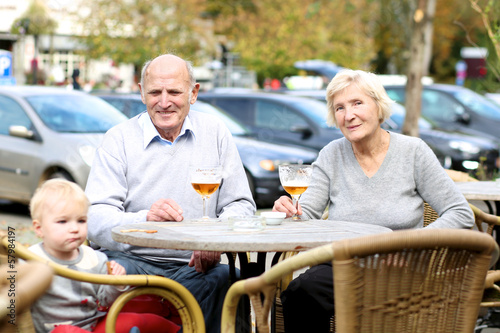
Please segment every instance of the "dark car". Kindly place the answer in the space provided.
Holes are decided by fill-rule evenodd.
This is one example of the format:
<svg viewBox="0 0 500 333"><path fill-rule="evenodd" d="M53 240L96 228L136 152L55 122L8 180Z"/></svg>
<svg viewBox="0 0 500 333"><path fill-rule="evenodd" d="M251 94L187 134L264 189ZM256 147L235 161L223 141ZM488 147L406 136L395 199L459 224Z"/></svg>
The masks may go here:
<svg viewBox="0 0 500 333"><path fill-rule="evenodd" d="M246 125L252 132L257 134L258 138L272 143L289 143L315 149L319 151L327 144L333 140L344 136L337 128L330 128L326 123L326 104L310 98L265 92L251 91L236 91L232 92L228 90L223 92L205 92L199 94L198 99L220 107Z"/></svg>
<svg viewBox="0 0 500 333"><path fill-rule="evenodd" d="M100 144L106 131L127 119L121 112L99 98L80 92L60 88L36 86L0 86L0 198L18 202L25 204L29 202L35 190L41 182L53 178L64 178L75 182L83 188L85 187L95 151Z"/></svg>
<svg viewBox="0 0 500 333"><path fill-rule="evenodd" d="M422 115L436 123L441 128L449 130L457 130L473 134L481 133L490 135L500 139L500 107L480 94L478 94L467 88L455 85L437 84L423 85L422 100ZM391 99L404 105L405 101L405 85L386 85L385 88Z"/></svg>
<svg viewBox="0 0 500 333"><path fill-rule="evenodd" d="M499 142L496 138L470 130L466 131L442 129L435 123L422 117L419 121L419 130L420 136L432 149L440 161L443 167L471 173L476 173L482 162L486 172L490 175L500 167L499 154ZM392 106L392 115L382 126L387 129L397 132L401 132L406 112L405 107L395 102ZM326 90L291 90L283 92L292 95L307 96L316 99L325 103ZM481 158L486 159L481 162Z"/></svg>
<svg viewBox="0 0 500 333"><path fill-rule="evenodd" d="M419 118L419 132L420 138L428 144L434 151L438 151L446 157L442 163L445 168L476 174L480 166L481 162L487 175L491 176L500 167L499 154L499 146L497 142L489 138L453 131L439 129L429 121L424 118ZM406 113L406 109L400 104L394 103L392 106L392 113L390 118L381 127L397 132L401 132ZM484 157L484 161L480 160Z"/></svg>
<svg viewBox="0 0 500 333"><path fill-rule="evenodd" d="M254 138L247 128L235 119L223 111L213 106L198 100L191 108L194 110L215 115L221 118L229 129L232 134L244 166L252 193L256 202L259 207L270 207L279 196L286 194L280 183L278 169L278 164L295 163L299 163L310 164L317 158L317 151L297 146L289 145L278 145L258 140ZM142 102L139 94L128 94L124 95L116 94L109 94L107 95L99 94L100 97L124 112L129 118L145 111L146 107Z"/></svg>

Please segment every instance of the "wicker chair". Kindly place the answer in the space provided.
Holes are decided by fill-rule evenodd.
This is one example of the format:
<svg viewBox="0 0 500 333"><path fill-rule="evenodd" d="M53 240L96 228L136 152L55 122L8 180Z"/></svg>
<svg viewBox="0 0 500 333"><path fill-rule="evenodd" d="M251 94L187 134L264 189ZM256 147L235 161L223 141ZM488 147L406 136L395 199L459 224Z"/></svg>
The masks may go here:
<svg viewBox="0 0 500 333"><path fill-rule="evenodd" d="M498 247L491 235L471 230L422 229L398 231L392 233L349 239L313 249L299 254L279 263L260 276L236 282L230 288L224 302L222 317L222 333L235 332L235 319L238 302L243 294L249 295L255 310L258 332L269 332L269 311L275 296L276 285L283 277L301 268L329 261L333 262L336 312L336 332L357 332L472 332L475 326L488 268L498 257Z"/></svg>
<svg viewBox="0 0 500 333"><path fill-rule="evenodd" d="M99 274L93 274L76 271L37 256L22 245L9 239L3 230L0 234L0 255L6 255L9 244L15 244L15 254L17 258L33 261L41 262L52 268L56 274L74 280L99 284L118 285L128 285L137 287L122 294L117 298L109 309L105 327L107 333L115 333L115 326L118 314L127 302L138 296L145 295L158 295L171 303L176 308L182 321L183 332L190 332L205 333L205 324L203 315L201 309L193 295L183 286L177 282L160 276L144 275L128 275L118 276Z"/></svg>
<svg viewBox="0 0 500 333"><path fill-rule="evenodd" d="M472 210L474 214L475 224L476 227L479 231L489 233L487 234L493 235L493 231L495 226L500 226L500 216L493 215L485 212L473 204L469 203L469 205ZM424 227L435 221L439 216L435 210L427 203L425 201L424 206Z"/></svg>
<svg viewBox="0 0 500 333"><path fill-rule="evenodd" d="M465 172L447 169L445 169L446 172L450 177L453 181L457 182L461 182L478 181L478 180L474 178L467 173Z"/></svg>

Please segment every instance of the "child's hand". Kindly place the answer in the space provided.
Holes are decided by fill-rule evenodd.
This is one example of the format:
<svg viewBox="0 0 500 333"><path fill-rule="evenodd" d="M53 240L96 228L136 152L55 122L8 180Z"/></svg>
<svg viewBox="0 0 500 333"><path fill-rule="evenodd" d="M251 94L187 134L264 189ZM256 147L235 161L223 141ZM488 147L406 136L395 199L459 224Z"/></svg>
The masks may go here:
<svg viewBox="0 0 500 333"><path fill-rule="evenodd" d="M108 274L115 275L126 275L126 271L124 267L118 263L114 261L110 261L107 263L108 269Z"/></svg>

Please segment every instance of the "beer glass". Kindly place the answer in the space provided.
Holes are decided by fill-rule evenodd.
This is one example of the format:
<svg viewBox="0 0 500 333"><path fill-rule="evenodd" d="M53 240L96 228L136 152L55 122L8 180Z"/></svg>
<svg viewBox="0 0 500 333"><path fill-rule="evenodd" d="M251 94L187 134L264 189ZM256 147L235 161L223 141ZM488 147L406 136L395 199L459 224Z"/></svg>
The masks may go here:
<svg viewBox="0 0 500 333"><path fill-rule="evenodd" d="M211 218L207 215L206 210L206 202L213 193L219 188L222 177L222 166L191 166L190 169L190 175L191 183L195 191L202 196L203 202L203 215L200 219L195 219L192 221L221 221L217 218Z"/></svg>
<svg viewBox="0 0 500 333"><path fill-rule="evenodd" d="M288 165L279 165L279 175L281 184L286 192L291 195L294 206L298 209L298 201L300 197L307 189L310 183L312 174L312 165L294 164ZM295 214L289 219L296 221L307 220L307 218Z"/></svg>

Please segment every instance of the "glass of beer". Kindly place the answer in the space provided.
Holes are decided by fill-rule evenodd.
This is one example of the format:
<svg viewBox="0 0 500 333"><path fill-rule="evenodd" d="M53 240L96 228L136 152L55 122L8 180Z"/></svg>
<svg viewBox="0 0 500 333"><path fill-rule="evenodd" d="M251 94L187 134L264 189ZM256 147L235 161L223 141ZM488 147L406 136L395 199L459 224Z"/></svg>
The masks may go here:
<svg viewBox="0 0 500 333"><path fill-rule="evenodd" d="M294 206L298 209L298 201L300 197L307 189L310 183L312 175L312 165L294 164L288 165L280 165L279 170L280 182L286 192L291 195ZM307 219L296 214L295 214L289 219L296 221L302 221Z"/></svg>
<svg viewBox="0 0 500 333"><path fill-rule="evenodd" d="M206 202L213 193L219 188L222 177L222 166L207 166L197 167L190 167L190 175L191 183L195 191L202 196L203 204L203 215L200 219L196 219L192 221L221 221L217 218L211 218L207 215L206 210Z"/></svg>

